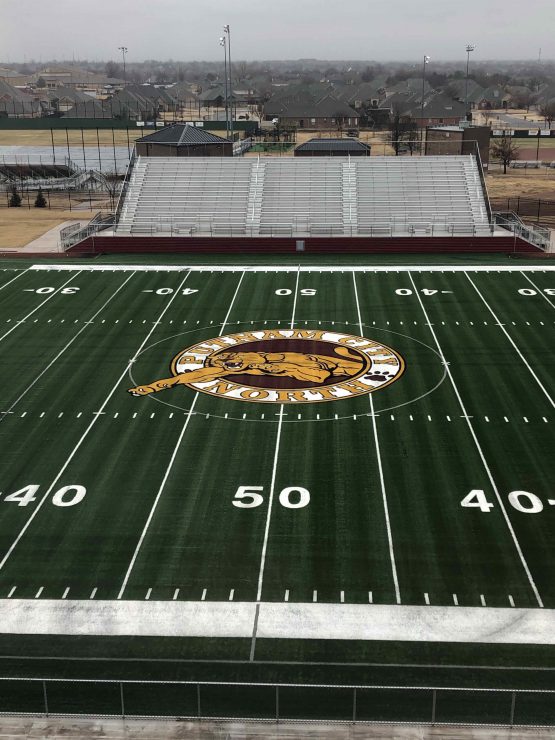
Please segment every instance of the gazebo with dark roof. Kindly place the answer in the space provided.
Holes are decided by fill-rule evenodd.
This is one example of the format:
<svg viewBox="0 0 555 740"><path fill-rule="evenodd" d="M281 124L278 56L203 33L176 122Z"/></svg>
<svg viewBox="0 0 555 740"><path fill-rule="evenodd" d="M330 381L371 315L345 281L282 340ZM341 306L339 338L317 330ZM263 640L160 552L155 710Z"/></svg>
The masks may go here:
<svg viewBox="0 0 555 740"><path fill-rule="evenodd" d="M294 151L294 156L371 156L371 146L354 138L313 138L296 147Z"/></svg>
<svg viewBox="0 0 555 740"><path fill-rule="evenodd" d="M137 154L143 156L180 157L208 157L212 156L227 157L233 156L233 145L231 141L215 135L199 127L188 124L175 124L156 131L137 140L136 145Z"/></svg>

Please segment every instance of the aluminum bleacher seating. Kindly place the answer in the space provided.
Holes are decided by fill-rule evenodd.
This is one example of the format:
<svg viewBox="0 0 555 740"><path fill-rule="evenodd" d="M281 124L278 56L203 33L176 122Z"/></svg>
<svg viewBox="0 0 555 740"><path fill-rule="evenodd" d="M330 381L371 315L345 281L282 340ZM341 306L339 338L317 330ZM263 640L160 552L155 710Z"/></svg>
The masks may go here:
<svg viewBox="0 0 555 740"><path fill-rule="evenodd" d="M415 236L488 235L490 231L488 212L477 163L473 156L337 158L336 157L182 158L138 157L133 170L117 230L121 234L137 234L215 236Z"/></svg>

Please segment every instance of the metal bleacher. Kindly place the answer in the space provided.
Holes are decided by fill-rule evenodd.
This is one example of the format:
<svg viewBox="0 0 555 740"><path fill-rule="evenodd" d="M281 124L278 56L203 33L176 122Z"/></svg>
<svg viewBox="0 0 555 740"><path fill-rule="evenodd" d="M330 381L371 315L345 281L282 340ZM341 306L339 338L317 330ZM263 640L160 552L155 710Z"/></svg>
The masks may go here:
<svg viewBox="0 0 555 740"><path fill-rule="evenodd" d="M396 157L335 157L181 158L139 157L133 169L117 229L118 234L156 235L241 236L406 236L489 235L491 231L485 195L474 155L462 156Z"/></svg>

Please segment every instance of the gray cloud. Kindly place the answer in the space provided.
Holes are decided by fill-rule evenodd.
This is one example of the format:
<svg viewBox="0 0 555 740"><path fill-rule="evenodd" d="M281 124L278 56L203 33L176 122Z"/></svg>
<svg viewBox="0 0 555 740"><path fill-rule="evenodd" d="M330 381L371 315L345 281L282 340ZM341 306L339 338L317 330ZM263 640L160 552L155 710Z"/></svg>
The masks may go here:
<svg viewBox="0 0 555 740"><path fill-rule="evenodd" d="M524 5L518 0L420 0L390 0L386 3L363 0L281 0L277 3L257 0L212 0L208 3L195 0L148 0L143 4L134 0L16 0L1 0L0 57L5 60L68 58L109 59L118 57L117 47L123 44L129 48L129 61L151 58L192 60L220 59L218 40L223 22L232 26L232 51L235 59L292 59L304 57L333 59L415 60L427 53L434 59L463 59L466 42L476 43L475 59L535 59L541 46L543 59L555 58L555 2L551 0L530 0Z"/></svg>

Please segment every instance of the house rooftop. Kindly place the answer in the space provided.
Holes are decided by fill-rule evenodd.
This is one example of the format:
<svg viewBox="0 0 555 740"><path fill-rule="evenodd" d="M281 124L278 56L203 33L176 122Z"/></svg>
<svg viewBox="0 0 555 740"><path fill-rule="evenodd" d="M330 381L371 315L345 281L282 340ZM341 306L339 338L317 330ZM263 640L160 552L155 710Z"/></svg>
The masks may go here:
<svg viewBox="0 0 555 740"><path fill-rule="evenodd" d="M366 151L370 150L370 146L365 143L353 138L313 138L296 147L296 151L304 151L308 152L313 151L330 151L355 152Z"/></svg>
<svg viewBox="0 0 555 740"><path fill-rule="evenodd" d="M179 123L161 129L143 137L137 140L140 142L153 143L164 145L185 146L202 144L219 143L217 144L229 143L227 139L215 135L198 127L192 126L188 124L179 124Z"/></svg>

